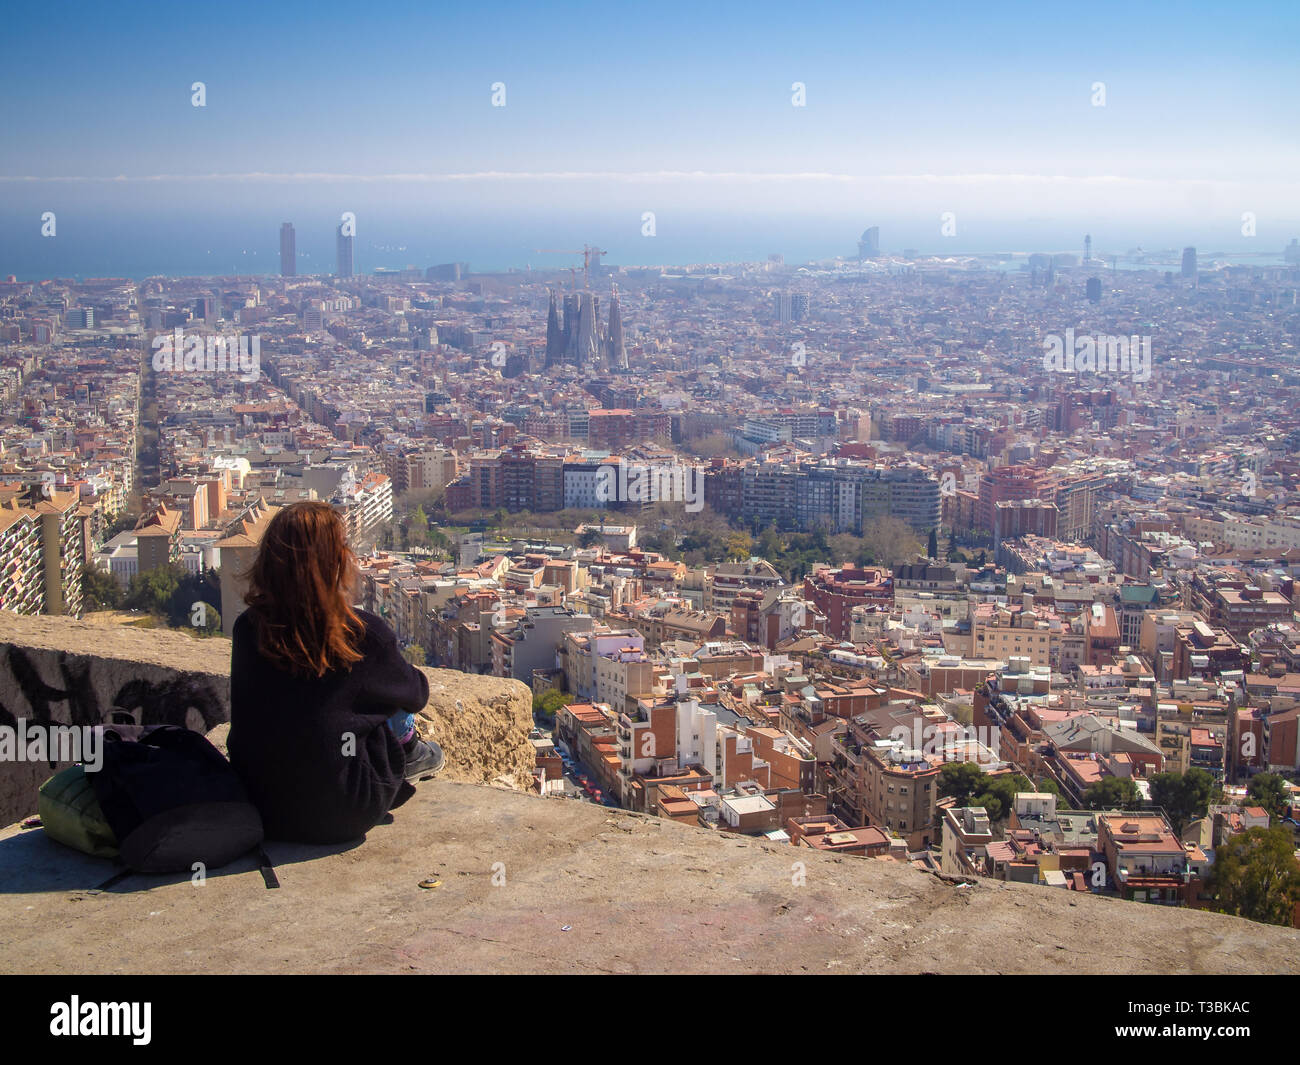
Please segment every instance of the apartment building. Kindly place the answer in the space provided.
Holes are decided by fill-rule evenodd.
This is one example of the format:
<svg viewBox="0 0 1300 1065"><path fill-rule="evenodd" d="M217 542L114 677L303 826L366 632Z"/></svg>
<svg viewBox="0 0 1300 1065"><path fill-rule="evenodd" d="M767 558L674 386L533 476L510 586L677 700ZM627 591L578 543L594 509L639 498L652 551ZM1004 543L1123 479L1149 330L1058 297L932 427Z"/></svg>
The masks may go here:
<svg viewBox="0 0 1300 1065"><path fill-rule="evenodd" d="M0 505L0 609L31 615L44 613L45 604L44 554L42 548L42 521L33 510L20 506L12 500Z"/></svg>
<svg viewBox="0 0 1300 1065"><path fill-rule="evenodd" d="M1175 836L1163 816L1156 814L1116 813L1098 816L1098 844L1106 864L1109 882L1123 899L1166 905L1188 906L1198 904L1204 878L1209 868L1209 860L1200 847L1193 843L1184 844Z"/></svg>
<svg viewBox="0 0 1300 1065"><path fill-rule="evenodd" d="M1246 672L1249 668L1249 651L1225 630L1214 627L1196 616L1190 623L1175 627L1171 668L1173 680L1185 680L1193 676L1214 677L1227 673Z"/></svg>
<svg viewBox="0 0 1300 1065"><path fill-rule="evenodd" d="M834 740L832 760L823 768L824 788L832 809L851 824L874 825L905 839L909 850L921 850L929 847L932 839L940 760L896 739L881 735L879 728L860 717L845 720L845 732Z"/></svg>
<svg viewBox="0 0 1300 1065"><path fill-rule="evenodd" d="M984 474L980 480L976 513L977 527L989 532L993 531L995 524L995 505L1000 502L1013 502L1027 500L1055 500L1057 488L1057 476L1052 470L1023 464L1008 464L996 468Z"/></svg>
<svg viewBox="0 0 1300 1065"><path fill-rule="evenodd" d="M962 807L945 809L941 826L942 841L940 868L945 873L961 876L967 875L990 876L989 846L994 840L991 823L984 807Z"/></svg>
<svg viewBox="0 0 1300 1065"><path fill-rule="evenodd" d="M520 680L530 684L534 670L550 671L557 668L560 649L566 632L592 630L596 620L561 606L526 607L523 615L506 627L494 628L489 636L492 653L492 675Z"/></svg>
<svg viewBox="0 0 1300 1065"><path fill-rule="evenodd" d="M184 526L182 512L168 507L165 503L160 503L153 512L141 518L134 527L137 543L138 572L143 573L179 562L181 550L181 534Z"/></svg>
<svg viewBox="0 0 1300 1065"><path fill-rule="evenodd" d="M634 693L650 690L636 687L638 680L650 681L650 662L644 651L645 638L633 628L614 629L601 625L588 630L572 630L564 632L560 652L560 665L564 674L566 689L581 700L607 703L619 711L623 709L630 676ZM619 694L614 698L606 698L599 694L601 687Z"/></svg>
<svg viewBox="0 0 1300 1065"><path fill-rule="evenodd" d="M609 621L634 628L645 637L645 650L656 651L666 640L685 640L696 644L722 639L726 634L726 618L721 614L690 610L671 600L659 600L651 603L638 603L625 613L608 615Z"/></svg>
<svg viewBox="0 0 1300 1065"><path fill-rule="evenodd" d="M247 575L255 561L261 539L270 521L279 508L269 505L263 497L257 496L226 529L216 546L221 552L220 584L221 588L221 616L224 635L231 636L236 619L247 608L243 598L247 590Z"/></svg>
<svg viewBox="0 0 1300 1065"><path fill-rule="evenodd" d="M890 837L876 827L868 826L853 828L832 814L812 815L787 818L784 826L793 846L805 847L829 854L874 857L888 856L891 851Z"/></svg>
<svg viewBox="0 0 1300 1065"><path fill-rule="evenodd" d="M813 573L804 579L803 594L826 619L826 634L841 641L851 639L853 608L859 606L875 606L892 609L893 603L892 577L885 569L872 567L845 567L838 569L816 567Z"/></svg>
<svg viewBox="0 0 1300 1065"><path fill-rule="evenodd" d="M1295 610L1289 598L1279 592L1262 588L1242 574L1209 574L1198 571L1193 575L1189 588L1192 607L1202 613L1209 623L1226 631L1235 640L1244 643L1251 631L1273 625L1292 622Z"/></svg>
<svg viewBox="0 0 1300 1065"><path fill-rule="evenodd" d="M385 471L392 482L394 492L421 493L443 488L457 477L459 471L456 453L452 449L435 445L395 449L384 453Z"/></svg>
<svg viewBox="0 0 1300 1065"><path fill-rule="evenodd" d="M981 603L974 606L971 612L970 656L979 659L1007 660L1013 657L1027 659L1033 667L1047 667L1060 660L1062 647L1069 630L1062 620L1049 609L1035 606L1031 597L1026 597L1027 602L1002 607L992 603Z"/></svg>

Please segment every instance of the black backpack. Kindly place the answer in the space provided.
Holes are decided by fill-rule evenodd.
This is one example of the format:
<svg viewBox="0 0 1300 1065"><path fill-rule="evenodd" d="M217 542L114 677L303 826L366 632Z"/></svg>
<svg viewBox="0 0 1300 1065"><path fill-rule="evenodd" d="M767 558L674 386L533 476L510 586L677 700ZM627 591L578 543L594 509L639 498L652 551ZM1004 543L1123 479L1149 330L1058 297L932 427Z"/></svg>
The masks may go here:
<svg viewBox="0 0 1300 1065"><path fill-rule="evenodd" d="M114 724L101 726L103 759L99 771L87 771L104 817L116 837L121 859L130 871L147 873L204 872L221 867L256 848L265 878L271 866L260 846L264 838L263 821L228 760L199 733L173 725L143 726Z"/></svg>

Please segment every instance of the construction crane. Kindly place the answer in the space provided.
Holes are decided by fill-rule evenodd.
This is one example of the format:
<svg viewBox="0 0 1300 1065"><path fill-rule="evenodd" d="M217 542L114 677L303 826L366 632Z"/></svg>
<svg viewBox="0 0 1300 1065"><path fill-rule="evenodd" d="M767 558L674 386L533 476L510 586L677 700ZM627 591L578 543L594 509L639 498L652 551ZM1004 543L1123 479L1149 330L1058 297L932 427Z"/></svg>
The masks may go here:
<svg viewBox="0 0 1300 1065"><path fill-rule="evenodd" d="M584 291L590 291L589 278L589 269L594 256L597 266L599 266L600 258L609 253L596 247L585 244L582 249L535 249L535 253L565 254L582 255L584 262ZM572 270L576 273L576 266Z"/></svg>

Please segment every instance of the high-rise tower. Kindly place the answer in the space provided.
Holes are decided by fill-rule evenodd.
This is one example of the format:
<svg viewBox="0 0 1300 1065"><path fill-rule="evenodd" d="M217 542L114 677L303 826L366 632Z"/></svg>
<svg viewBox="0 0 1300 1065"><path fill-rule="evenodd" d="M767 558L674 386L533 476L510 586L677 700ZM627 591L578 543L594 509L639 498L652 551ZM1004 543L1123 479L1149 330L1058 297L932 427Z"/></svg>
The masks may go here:
<svg viewBox="0 0 1300 1065"><path fill-rule="evenodd" d="M345 233L343 224L339 224L337 235L337 277L342 278L350 278L354 276L354 262L353 258L354 242L354 235Z"/></svg>
<svg viewBox="0 0 1300 1065"><path fill-rule="evenodd" d="M1197 255L1195 246L1189 246L1184 249L1182 256L1181 277L1194 280L1197 276Z"/></svg>
<svg viewBox="0 0 1300 1065"><path fill-rule="evenodd" d="M296 260L295 231L292 223L286 222L281 225L280 236L280 253L281 277L296 277Z"/></svg>

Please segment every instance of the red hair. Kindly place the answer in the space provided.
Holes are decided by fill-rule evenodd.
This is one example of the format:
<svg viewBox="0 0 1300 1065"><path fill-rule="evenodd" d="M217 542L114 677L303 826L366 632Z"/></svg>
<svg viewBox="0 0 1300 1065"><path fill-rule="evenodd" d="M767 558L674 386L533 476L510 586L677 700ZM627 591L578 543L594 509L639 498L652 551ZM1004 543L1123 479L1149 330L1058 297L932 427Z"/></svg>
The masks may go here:
<svg viewBox="0 0 1300 1065"><path fill-rule="evenodd" d="M268 524L249 575L249 590L245 596L255 628L259 653L277 666L294 673L319 677L333 669L348 669L363 657L360 648L365 626L348 599L356 576L355 556L349 547L342 519L328 503L314 501L293 503L280 509Z"/></svg>

